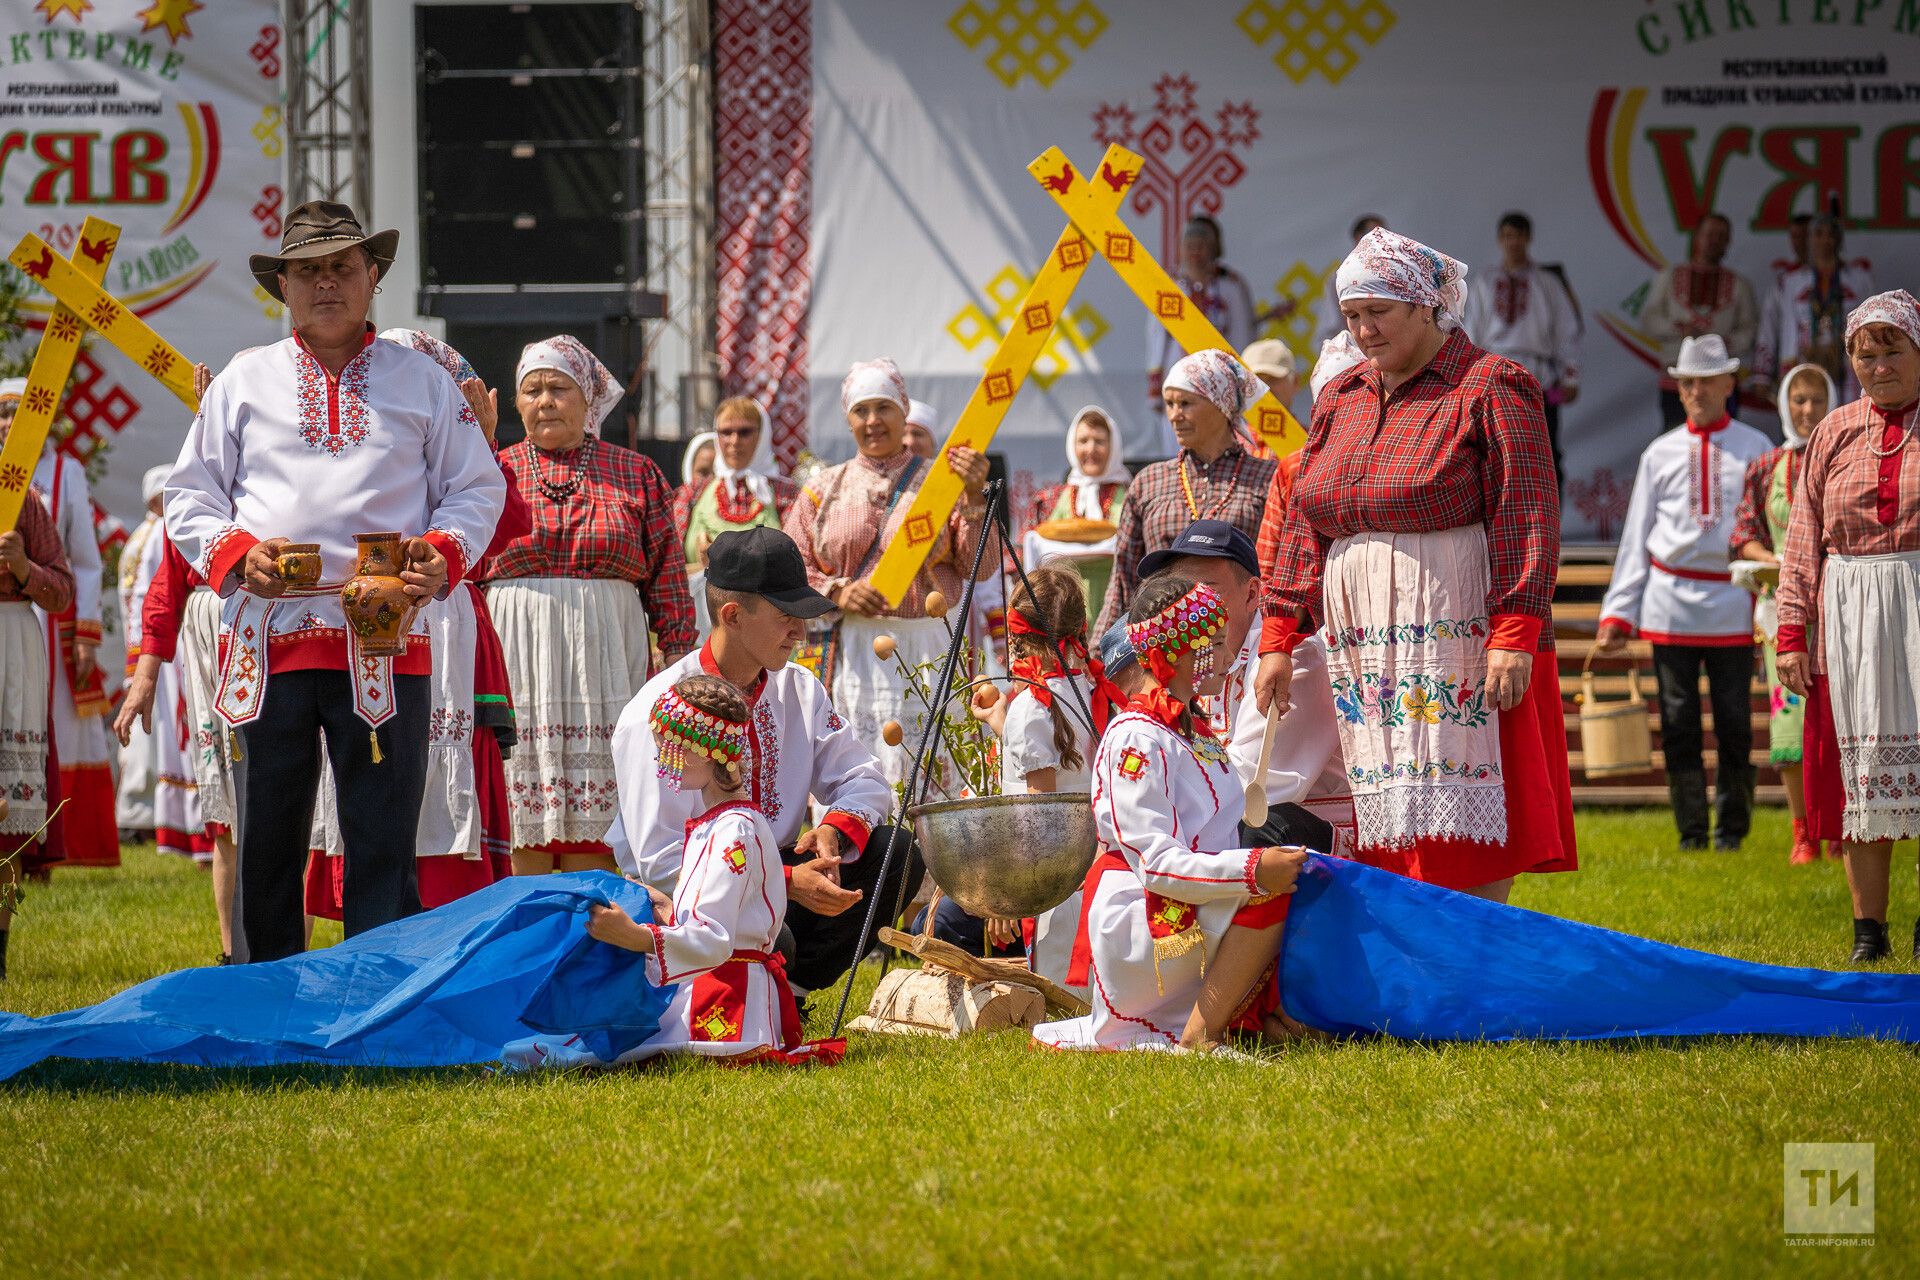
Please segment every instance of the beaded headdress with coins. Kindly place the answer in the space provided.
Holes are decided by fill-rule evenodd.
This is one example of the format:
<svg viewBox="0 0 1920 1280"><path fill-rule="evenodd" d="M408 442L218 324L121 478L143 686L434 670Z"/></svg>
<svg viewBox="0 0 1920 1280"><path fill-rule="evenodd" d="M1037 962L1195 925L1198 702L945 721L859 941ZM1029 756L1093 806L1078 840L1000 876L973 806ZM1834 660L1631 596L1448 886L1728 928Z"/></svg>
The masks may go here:
<svg viewBox="0 0 1920 1280"><path fill-rule="evenodd" d="M1163 685L1173 679L1172 663L1191 650L1196 653L1195 680L1203 679L1211 671L1216 649L1225 633L1227 618L1224 604L1214 588L1199 582L1171 604L1153 616L1127 623L1127 638L1151 674Z"/></svg>
<svg viewBox="0 0 1920 1280"><path fill-rule="evenodd" d="M730 766L738 766L746 750L748 727L746 721L734 721L695 706L673 688L668 688L655 703L649 717L652 728L659 737L657 774L678 786L688 754Z"/></svg>

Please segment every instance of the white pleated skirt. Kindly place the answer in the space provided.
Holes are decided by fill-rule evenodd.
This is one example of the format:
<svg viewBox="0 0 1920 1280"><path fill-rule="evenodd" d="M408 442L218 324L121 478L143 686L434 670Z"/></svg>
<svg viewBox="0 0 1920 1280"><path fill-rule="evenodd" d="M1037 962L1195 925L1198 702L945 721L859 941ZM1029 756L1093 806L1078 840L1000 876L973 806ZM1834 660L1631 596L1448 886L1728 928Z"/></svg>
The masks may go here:
<svg viewBox="0 0 1920 1280"><path fill-rule="evenodd" d="M634 583L614 579L518 578L488 584L488 605L500 639L514 703L517 742L505 768L515 848L604 840L618 807L610 739L619 716L647 679L649 660L648 620Z"/></svg>
<svg viewBox="0 0 1920 1280"><path fill-rule="evenodd" d="M37 831L47 818L48 668L45 632L38 615L28 601L0 602L0 792L9 798L9 813L0 822L0 834L27 835Z"/></svg>

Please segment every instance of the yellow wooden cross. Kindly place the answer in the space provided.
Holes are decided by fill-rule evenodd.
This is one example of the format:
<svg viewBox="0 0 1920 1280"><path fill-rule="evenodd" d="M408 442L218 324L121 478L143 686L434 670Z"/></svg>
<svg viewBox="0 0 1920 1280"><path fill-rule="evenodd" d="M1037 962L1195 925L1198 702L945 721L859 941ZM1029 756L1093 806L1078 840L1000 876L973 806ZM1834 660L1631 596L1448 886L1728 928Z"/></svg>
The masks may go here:
<svg viewBox="0 0 1920 1280"><path fill-rule="evenodd" d="M11 263L50 292L56 301L28 376L28 384L0 455L0 530L15 528L35 465L50 429L81 341L90 328L163 383L191 409L198 410L190 362L131 311L99 287L121 234L118 226L91 216L83 224L72 262L60 256L38 235L26 234L9 257Z"/></svg>
<svg viewBox="0 0 1920 1280"><path fill-rule="evenodd" d="M1123 281L1187 353L1213 348L1233 352L1233 348L1117 215L1117 206L1096 201L1085 187L1063 188L1051 178L1068 161L1058 147L1049 149L1029 165L1029 171L1114 268ZM1246 417L1260 440L1277 456L1285 457L1306 444L1306 430L1269 391L1247 408ZM1140 156L1116 146L1109 149L1108 157L1136 174L1144 162Z"/></svg>
<svg viewBox="0 0 1920 1280"><path fill-rule="evenodd" d="M964 491L964 481L945 463L950 449L963 446L985 453L1035 361L1044 349L1094 254L1094 248L1069 222L1021 302L1008 331L988 361L986 369L900 525L900 536L889 543L870 577L872 585L895 607L903 598ZM1080 189L1093 207L1113 211L1138 173L1141 165L1105 167L1106 179L1086 184L1063 157L1049 181L1061 189ZM1127 154L1114 146L1107 155Z"/></svg>
<svg viewBox="0 0 1920 1280"><path fill-rule="evenodd" d="M984 453L1093 257L1106 258L1130 289L1187 353L1211 348L1232 351L1232 347L1118 216L1121 200L1145 164L1140 156L1117 145L1109 146L1094 181L1083 180L1060 148L1049 148L1027 168L1070 219L1032 285L900 526L901 536L890 542L871 576L871 584L893 605L899 605L964 491L963 481L944 463L949 449L963 445ZM1277 456L1287 456L1305 445L1306 430L1271 392L1264 392L1244 414L1260 440Z"/></svg>

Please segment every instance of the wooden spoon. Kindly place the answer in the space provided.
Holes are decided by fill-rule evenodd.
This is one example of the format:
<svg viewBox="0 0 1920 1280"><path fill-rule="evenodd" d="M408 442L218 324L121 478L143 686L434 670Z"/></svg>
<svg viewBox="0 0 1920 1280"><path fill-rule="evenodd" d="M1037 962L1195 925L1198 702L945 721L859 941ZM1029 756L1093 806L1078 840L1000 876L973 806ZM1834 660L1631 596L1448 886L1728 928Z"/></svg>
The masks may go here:
<svg viewBox="0 0 1920 1280"><path fill-rule="evenodd" d="M1270 706L1256 769L1245 787L1244 824L1250 828L1259 828L1265 824L1269 810L1265 781L1281 715L1277 698Z"/></svg>

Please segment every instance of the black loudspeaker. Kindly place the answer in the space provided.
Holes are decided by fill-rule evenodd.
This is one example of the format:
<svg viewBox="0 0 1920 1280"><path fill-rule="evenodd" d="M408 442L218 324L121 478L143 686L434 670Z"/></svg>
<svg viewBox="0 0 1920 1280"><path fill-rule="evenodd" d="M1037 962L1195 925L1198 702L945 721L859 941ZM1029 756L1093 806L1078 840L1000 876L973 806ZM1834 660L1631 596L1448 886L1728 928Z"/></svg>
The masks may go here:
<svg viewBox="0 0 1920 1280"><path fill-rule="evenodd" d="M632 0L610 3L420 5L415 8L416 32L421 286L417 309L445 321L447 339L500 394L502 441L521 438L513 374L523 344L561 332L579 337L624 382L639 362L639 321L664 315L664 298L646 292L640 97L640 12ZM602 433L616 443L630 440L631 399L613 414Z"/></svg>
<svg viewBox="0 0 1920 1280"><path fill-rule="evenodd" d="M416 9L420 236L424 287L630 283L644 277L639 88L639 15L631 3L422 5Z"/></svg>

